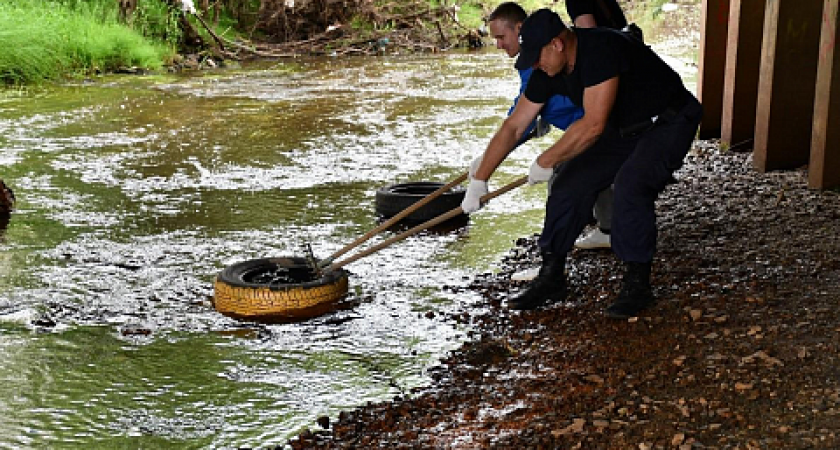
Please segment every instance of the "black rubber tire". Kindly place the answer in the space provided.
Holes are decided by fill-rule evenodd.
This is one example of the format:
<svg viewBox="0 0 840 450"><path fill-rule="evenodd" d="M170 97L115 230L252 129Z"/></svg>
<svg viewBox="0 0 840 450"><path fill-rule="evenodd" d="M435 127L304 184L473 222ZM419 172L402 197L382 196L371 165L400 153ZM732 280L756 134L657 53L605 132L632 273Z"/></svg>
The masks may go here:
<svg viewBox="0 0 840 450"><path fill-rule="evenodd" d="M375 198L376 214L385 219L391 218L438 189L445 183L431 182L412 182L388 185L377 190ZM430 220L459 207L465 196L465 190L461 187L455 187L436 198L416 211L408 215L402 222L419 224ZM459 214L456 218L463 216Z"/></svg>
<svg viewBox="0 0 840 450"><path fill-rule="evenodd" d="M2 179L0 179L0 214L7 214L13 210L16 200L14 193L11 188L6 185Z"/></svg>
<svg viewBox="0 0 840 450"><path fill-rule="evenodd" d="M325 307L338 302L346 296L348 291L348 274L343 268L331 271L312 281L297 282L267 281L264 275L279 271L290 273L292 279L310 279L314 277L306 258L298 257L279 257L248 260L230 265L217 275L214 286L215 293L212 304L220 313L236 318L260 321L269 321L284 320L290 317L310 317Z"/></svg>

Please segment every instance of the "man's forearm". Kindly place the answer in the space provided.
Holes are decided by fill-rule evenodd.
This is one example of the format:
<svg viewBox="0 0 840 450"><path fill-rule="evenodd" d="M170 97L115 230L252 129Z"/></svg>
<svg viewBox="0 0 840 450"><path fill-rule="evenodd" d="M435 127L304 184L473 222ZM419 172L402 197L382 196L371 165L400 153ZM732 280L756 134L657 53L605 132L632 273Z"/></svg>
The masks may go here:
<svg viewBox="0 0 840 450"><path fill-rule="evenodd" d="M615 76L596 85L585 89L583 95L583 104L584 114L582 118L575 122L567 129L562 138L538 157L537 162L543 168L555 167L575 157L593 145L599 138L607 124L617 94L619 83L619 77Z"/></svg>
<svg viewBox="0 0 840 450"><path fill-rule="evenodd" d="M513 149L522 135L522 131L518 130L506 121L493 137L484 153L484 157L482 163L475 174L475 178L481 180L487 180L493 174L495 170Z"/></svg>
<svg viewBox="0 0 840 450"><path fill-rule="evenodd" d="M559 140L540 155L537 159L539 165L546 168L555 167L575 157L593 145L598 139L603 130L603 126L591 123L585 120L580 120L575 122L570 126Z"/></svg>
<svg viewBox="0 0 840 450"><path fill-rule="evenodd" d="M523 134L521 138L516 141L514 148L517 148L536 136L538 132L539 124L538 120L535 120L526 130Z"/></svg>

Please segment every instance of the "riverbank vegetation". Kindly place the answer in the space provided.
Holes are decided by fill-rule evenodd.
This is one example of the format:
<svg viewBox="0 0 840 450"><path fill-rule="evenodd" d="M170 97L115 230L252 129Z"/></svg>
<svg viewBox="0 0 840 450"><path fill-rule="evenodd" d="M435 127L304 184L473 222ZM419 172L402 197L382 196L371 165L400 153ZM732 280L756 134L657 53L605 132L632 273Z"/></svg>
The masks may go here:
<svg viewBox="0 0 840 450"><path fill-rule="evenodd" d="M499 2L482 0L471 1L411 0L386 1L352 0L333 2L317 0L103 0L4 0L0 5L0 83L22 85L71 76L133 69L156 70L180 60L178 52L224 59L242 59L254 57L286 57L304 54L315 55L377 54L422 51L437 52L459 47L479 47L490 41L485 34L483 19ZM630 19L650 27L667 0L620 0ZM546 0L525 0L520 2L528 11L547 6L559 11L563 8ZM681 0L696 3L700 0Z"/></svg>
<svg viewBox="0 0 840 450"><path fill-rule="evenodd" d="M0 80L8 84L26 84L53 79L68 74L112 71L122 67L142 67L150 69L158 69L174 51L163 42L146 38L142 33L118 22L115 8L107 8L104 2L65 2L9 0L0 3Z"/></svg>

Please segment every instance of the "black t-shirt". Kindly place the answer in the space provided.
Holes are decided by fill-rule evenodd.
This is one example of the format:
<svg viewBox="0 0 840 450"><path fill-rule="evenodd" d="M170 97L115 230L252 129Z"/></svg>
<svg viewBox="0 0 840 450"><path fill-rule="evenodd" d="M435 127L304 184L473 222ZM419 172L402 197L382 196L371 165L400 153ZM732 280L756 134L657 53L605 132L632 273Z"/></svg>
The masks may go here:
<svg viewBox="0 0 840 450"><path fill-rule="evenodd" d="M627 20L622 10L616 0L566 0L566 6L567 12L571 19L573 24L576 18L584 14L589 14L593 15L598 26L616 29L621 29L627 26Z"/></svg>
<svg viewBox="0 0 840 450"><path fill-rule="evenodd" d="M585 88L594 86L614 77L619 76L619 87L609 119L609 125L620 128L630 127L660 114L667 108L685 100L687 92L679 75L645 44L623 32L605 28L574 29L577 39L577 51L574 71L570 74L562 73L550 78L543 70L535 69L524 92L525 97L534 103L543 104L554 94L566 95L578 106L583 107L583 93Z"/></svg>

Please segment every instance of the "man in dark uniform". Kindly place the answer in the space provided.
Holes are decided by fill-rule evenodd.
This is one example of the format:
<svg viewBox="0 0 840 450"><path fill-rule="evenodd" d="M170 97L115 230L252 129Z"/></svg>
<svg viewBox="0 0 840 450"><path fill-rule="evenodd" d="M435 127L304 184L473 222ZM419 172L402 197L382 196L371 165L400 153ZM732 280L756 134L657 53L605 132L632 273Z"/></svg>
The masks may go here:
<svg viewBox="0 0 840 450"><path fill-rule="evenodd" d="M566 0L566 8L573 25L578 28L606 27L619 30L623 29L628 26L626 18L616 0Z"/></svg>
<svg viewBox="0 0 840 450"><path fill-rule="evenodd" d="M591 209L599 192L613 184L615 193L612 232L612 248L625 265L622 287L616 299L607 309L607 316L615 318L633 317L654 302L649 279L657 239L655 201L680 167L697 131L703 109L694 96L686 90L679 75L638 39L622 32L604 28L568 29L557 14L543 8L527 18L520 31L521 50L516 67L536 67L526 89L514 111L503 123L486 148L482 163L471 180L462 206L467 213L480 209L480 197L487 189L487 180L507 155L548 98L555 94L567 95L584 110L584 116L570 126L560 139L536 158L529 171L529 183L536 184L554 177L546 207L546 216L539 243L543 258L540 273L523 293L507 302L512 309L532 309L552 301L560 301L566 297L565 260L577 237L588 221Z"/></svg>
<svg viewBox="0 0 840 450"><path fill-rule="evenodd" d="M566 10L574 27L583 28L604 27L631 32L642 41L643 39L642 30L634 24L629 24L621 8L615 0L566 0ZM593 209L596 226L583 233L575 242L575 247L581 249L598 249L611 247L610 235L611 231L613 194L612 186L600 192Z"/></svg>

